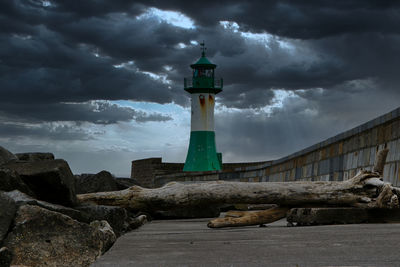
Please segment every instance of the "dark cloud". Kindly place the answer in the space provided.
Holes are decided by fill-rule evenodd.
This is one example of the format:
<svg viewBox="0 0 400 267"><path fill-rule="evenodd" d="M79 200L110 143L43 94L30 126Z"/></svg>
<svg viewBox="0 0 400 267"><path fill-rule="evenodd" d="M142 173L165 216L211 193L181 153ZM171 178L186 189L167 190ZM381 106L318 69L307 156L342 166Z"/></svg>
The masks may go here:
<svg viewBox="0 0 400 267"><path fill-rule="evenodd" d="M230 107L242 109L250 108L255 109L264 107L270 104L275 95L273 90L252 88L252 90L249 90L244 93L247 88L247 84L236 84L229 86L225 87L225 91L218 95L217 101L222 102L225 106Z"/></svg>
<svg viewBox="0 0 400 267"><path fill-rule="evenodd" d="M143 11L144 6L140 5L135 1L119 0L114 0L111 2L107 0L90 0L79 2L58 0L56 1L50 1L54 3L54 8L57 12L66 13L70 13L80 17L96 17L106 15L110 13L119 12L126 12L132 15L136 15Z"/></svg>
<svg viewBox="0 0 400 267"><path fill-rule="evenodd" d="M156 121L165 121L172 120L171 117L157 113L149 113L135 110L129 107L123 107L109 102L99 101L89 101L91 102L79 103L70 103L48 104L39 105L35 104L18 105L12 104L6 104L2 107L12 116L8 116L8 119L19 120L23 119L24 122L34 121L35 122L42 122L51 121L49 122L62 121L89 122L96 124L114 124L120 122L135 121L139 122Z"/></svg>
<svg viewBox="0 0 400 267"><path fill-rule="evenodd" d="M188 105L182 90L182 77L190 74L188 66L198 55L198 48L190 44L191 40L206 40L210 45L208 55L220 66L218 72L224 77L227 88L242 88L241 92L226 90L222 101L227 98L226 106L237 100L240 107L252 107L252 96L243 96L263 89L280 88L289 90L321 87L330 88L347 81L381 76L384 81L391 72L394 80L397 76L393 70L397 61L399 43L397 27L393 27L399 6L396 2L358 1L347 1L343 4L332 1L253 1L249 3L238 1L206 2L198 4L181 1L119 1L115 3L92 1L77 2L61 1L49 1L50 5L45 5L43 1L21 1L3 3L3 17L8 19L7 25L25 25L26 31L19 27L11 31L4 30L1 36L1 65L0 80L3 89L1 97L3 101L24 101L28 99L40 102L47 101L54 103L65 101L80 102L99 99L128 99L161 103L176 103ZM179 11L195 20L196 29L185 29L173 26L150 15L137 20L136 16L146 11L148 7ZM244 30L252 30L274 34L267 44L244 38L240 31L223 29L218 21L234 21ZM168 85L153 79L140 71L163 75L173 82ZM112 66L133 61L134 68L116 68ZM294 51L282 46L282 42L288 42L294 47ZM179 43L187 45L183 50L176 47ZM174 71L165 71L165 65L172 67Z"/></svg>
<svg viewBox="0 0 400 267"><path fill-rule="evenodd" d="M177 10L192 17L198 24L208 26L217 24L221 20L227 20L234 21L252 31L261 32L265 31L283 37L306 39L313 39L339 35L346 33L356 34L366 32L372 32L388 34L398 34L400 30L396 25L400 22L398 14L400 7L400 3L394 0L390 1L371 0L367 1L361 0L340 1L330 0L302 0L298 1L286 0L259 0L247 2L236 0L224 1L203 1L195 4L191 2L183 3L185 1L163 1L159 3L143 1L142 3L157 6L161 8Z"/></svg>
<svg viewBox="0 0 400 267"><path fill-rule="evenodd" d="M246 155L280 155L316 141L395 107L395 100L400 98L400 79L398 73L400 58L400 1L362 0L336 1L330 0L230 1L135 1L121 0L109 1L17 0L0 2L0 116L3 136L37 136L41 134L51 139L83 139L92 137L90 133L77 125L114 124L130 121L137 123L172 120L169 115L141 111L116 105L106 101L127 100L164 104L173 103L183 106L189 106L188 95L183 90L182 78L191 75L190 66L200 55L199 47L192 42L206 40L208 58L218 65L217 76L224 78L224 91L217 96L221 106L237 108L236 113L225 112L221 107L220 118L225 124L217 124L218 129L236 134L220 140L222 148L238 156L240 150L230 149L231 144L247 144L251 151ZM166 21L167 15L160 17L154 16L152 8L179 12L195 22L192 28L177 27ZM295 97L286 100L281 107L266 115L265 107L276 103L276 89L292 92ZM382 104L370 109L370 99L378 99ZM299 135L296 140L290 135L294 132ZM273 149L271 142L280 146ZM334 125L336 130L327 128Z"/></svg>
<svg viewBox="0 0 400 267"><path fill-rule="evenodd" d="M84 101L96 99L106 99L110 100L127 99L164 103L172 101L172 96L166 85L139 72L125 68L117 68L113 67L120 62L108 57L96 57L88 46L69 46L62 43L62 37L41 26L38 29L38 36L34 36L28 39L17 37L1 36L0 55L2 64L0 76L1 90L0 101L14 102L35 101L39 102Z"/></svg>
<svg viewBox="0 0 400 267"><path fill-rule="evenodd" d="M35 140L41 140L64 141L89 140L93 138L92 134L80 128L73 124L72 125L64 124L56 123L58 124L45 123L47 124L33 124L11 123L4 123L3 121L0 125L0 138L9 138L11 140L15 140L17 144L20 138L31 138ZM10 145L7 141L6 145L7 147Z"/></svg>

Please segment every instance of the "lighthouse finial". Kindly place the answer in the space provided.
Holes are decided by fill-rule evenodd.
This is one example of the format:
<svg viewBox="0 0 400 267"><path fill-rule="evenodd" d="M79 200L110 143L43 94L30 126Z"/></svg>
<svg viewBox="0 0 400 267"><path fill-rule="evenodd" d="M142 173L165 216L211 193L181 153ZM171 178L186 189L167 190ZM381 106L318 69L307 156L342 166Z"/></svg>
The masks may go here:
<svg viewBox="0 0 400 267"><path fill-rule="evenodd" d="M202 43L200 43L201 48L200 48L202 51L202 57L205 57L205 52L207 49L205 46L204 39Z"/></svg>

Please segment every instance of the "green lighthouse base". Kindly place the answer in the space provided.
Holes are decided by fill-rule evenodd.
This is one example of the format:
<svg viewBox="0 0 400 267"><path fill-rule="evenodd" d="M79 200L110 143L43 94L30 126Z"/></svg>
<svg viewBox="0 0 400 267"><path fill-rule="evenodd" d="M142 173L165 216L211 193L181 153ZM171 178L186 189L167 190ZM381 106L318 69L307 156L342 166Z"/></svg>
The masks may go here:
<svg viewBox="0 0 400 267"><path fill-rule="evenodd" d="M215 138L215 132L211 131L193 131L190 135L190 143L188 152L186 160L183 171L210 171L221 170L221 164L216 151Z"/></svg>

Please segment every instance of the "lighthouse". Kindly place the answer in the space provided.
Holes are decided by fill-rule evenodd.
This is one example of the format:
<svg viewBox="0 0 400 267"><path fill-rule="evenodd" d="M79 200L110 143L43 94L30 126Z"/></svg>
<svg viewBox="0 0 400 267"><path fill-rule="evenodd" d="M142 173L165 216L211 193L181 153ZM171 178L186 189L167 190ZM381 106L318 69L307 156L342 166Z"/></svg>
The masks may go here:
<svg viewBox="0 0 400 267"><path fill-rule="evenodd" d="M205 55L206 48L204 42L200 44L202 52L201 57L198 61L190 66L192 69L192 78L188 79L184 78L184 90L191 94L191 129L189 147L183 171L208 171L221 170L222 164L222 154L217 153L216 149L214 125L214 115L215 95L222 91L223 83L223 79L215 79L214 72L216 66L207 59Z"/></svg>

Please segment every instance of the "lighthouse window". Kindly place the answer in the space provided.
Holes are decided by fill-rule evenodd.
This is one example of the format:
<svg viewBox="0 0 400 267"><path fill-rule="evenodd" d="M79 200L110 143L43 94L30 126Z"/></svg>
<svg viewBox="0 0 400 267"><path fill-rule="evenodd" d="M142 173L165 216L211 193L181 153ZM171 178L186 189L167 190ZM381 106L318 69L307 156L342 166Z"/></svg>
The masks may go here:
<svg viewBox="0 0 400 267"><path fill-rule="evenodd" d="M198 69L194 69L193 72L193 77L213 77L213 70L211 69L204 69L200 68Z"/></svg>
<svg viewBox="0 0 400 267"><path fill-rule="evenodd" d="M200 77L204 76L204 70L202 69L195 69L194 72L194 77Z"/></svg>
<svg viewBox="0 0 400 267"><path fill-rule="evenodd" d="M213 77L213 70L212 69L209 69L205 70L206 77Z"/></svg>

